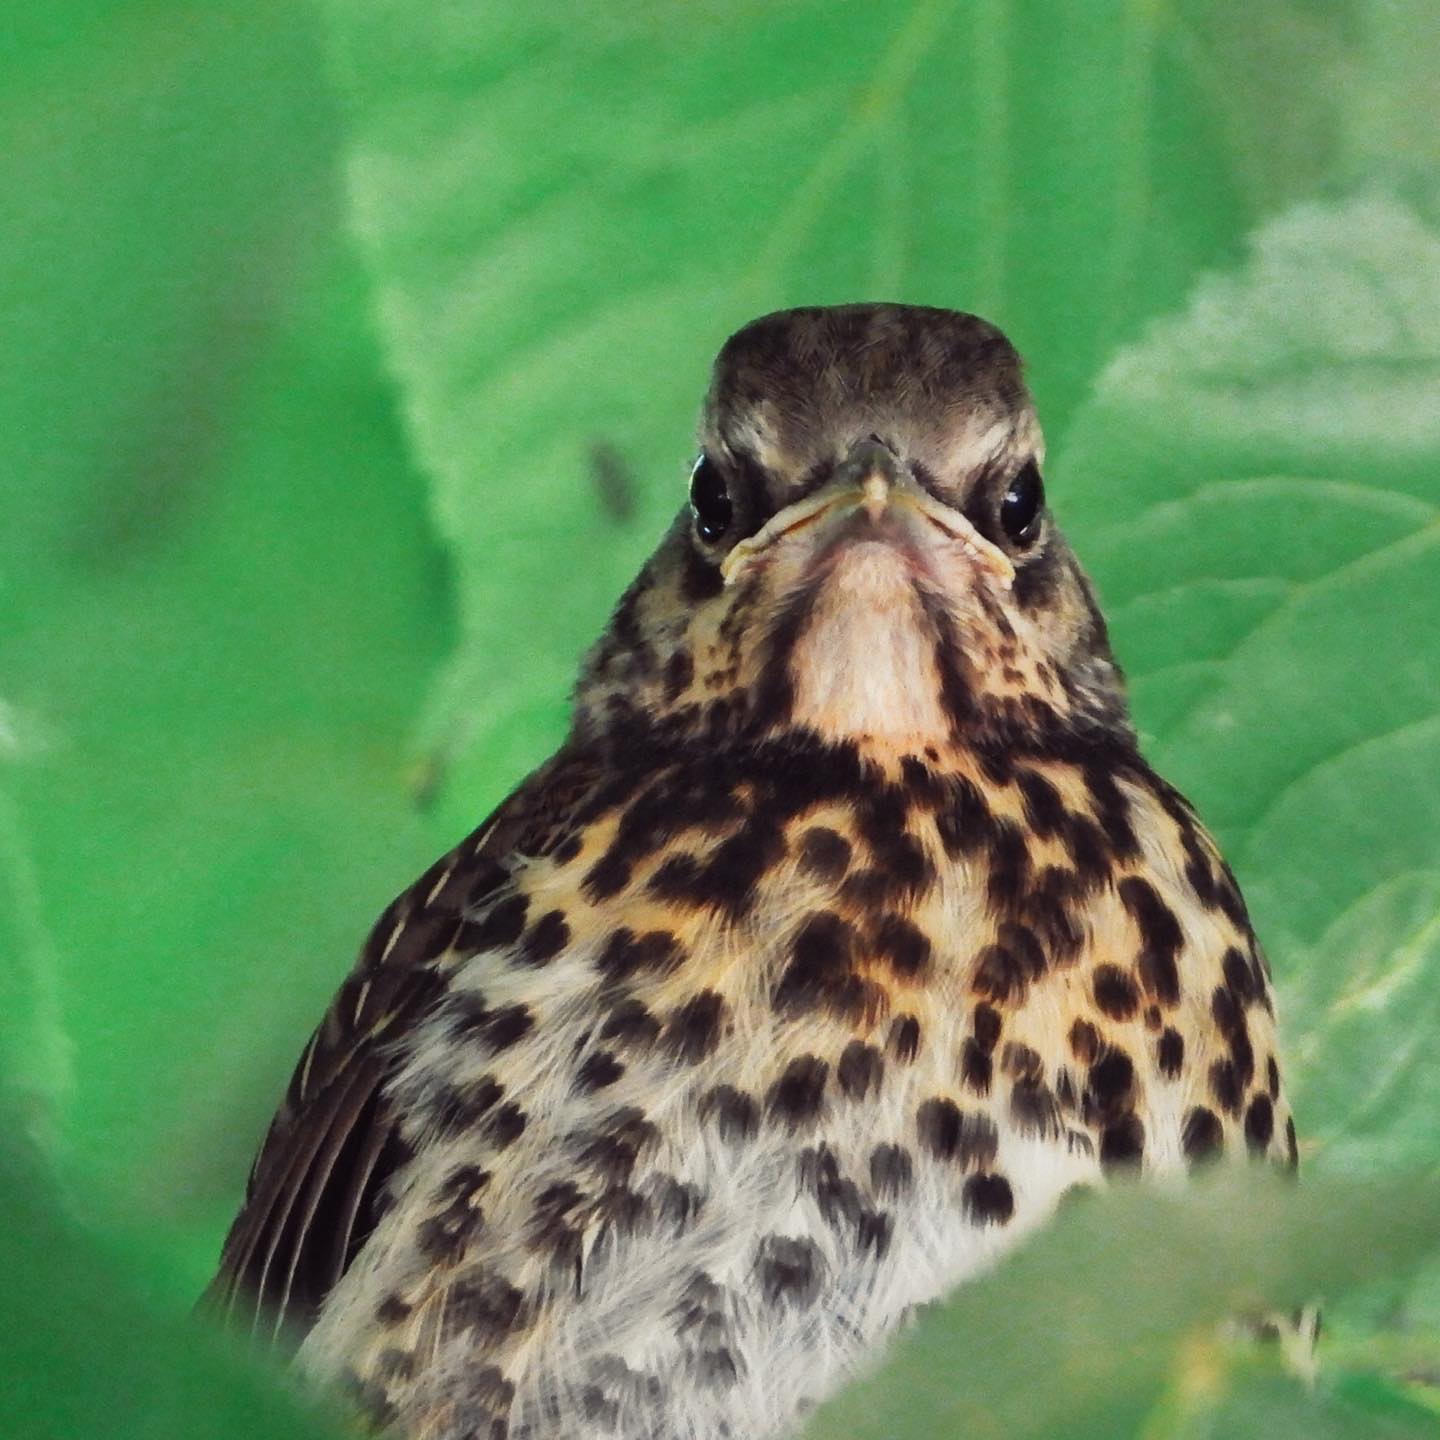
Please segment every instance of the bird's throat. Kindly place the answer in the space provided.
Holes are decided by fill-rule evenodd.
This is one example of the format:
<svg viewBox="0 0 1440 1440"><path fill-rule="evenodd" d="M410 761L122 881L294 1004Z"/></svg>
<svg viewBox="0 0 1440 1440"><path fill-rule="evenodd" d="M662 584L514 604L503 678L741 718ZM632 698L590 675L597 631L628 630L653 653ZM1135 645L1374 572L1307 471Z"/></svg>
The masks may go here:
<svg viewBox="0 0 1440 1440"><path fill-rule="evenodd" d="M951 725L940 702L940 680L935 658L935 638L916 590L912 565L899 548L883 541L849 543L829 566L791 656L795 720L834 740L867 737L914 748L945 739Z"/></svg>

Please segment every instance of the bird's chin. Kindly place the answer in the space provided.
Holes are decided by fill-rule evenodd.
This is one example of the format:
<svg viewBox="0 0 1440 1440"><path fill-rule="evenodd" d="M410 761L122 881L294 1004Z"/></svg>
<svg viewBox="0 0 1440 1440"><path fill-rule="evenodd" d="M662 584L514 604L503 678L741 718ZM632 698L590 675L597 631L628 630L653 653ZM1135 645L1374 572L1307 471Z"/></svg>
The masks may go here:
<svg viewBox="0 0 1440 1440"><path fill-rule="evenodd" d="M934 659L935 639L916 583L926 568L914 549L891 535L848 535L819 555L813 569L814 599L794 653L795 719L833 738L867 736L913 746L943 737L949 725L939 701L939 682Z"/></svg>
<svg viewBox="0 0 1440 1440"><path fill-rule="evenodd" d="M916 580L929 572L924 559L905 537L891 533L846 535L820 553L812 567L813 578L824 588L835 587L856 603L881 603L912 591Z"/></svg>

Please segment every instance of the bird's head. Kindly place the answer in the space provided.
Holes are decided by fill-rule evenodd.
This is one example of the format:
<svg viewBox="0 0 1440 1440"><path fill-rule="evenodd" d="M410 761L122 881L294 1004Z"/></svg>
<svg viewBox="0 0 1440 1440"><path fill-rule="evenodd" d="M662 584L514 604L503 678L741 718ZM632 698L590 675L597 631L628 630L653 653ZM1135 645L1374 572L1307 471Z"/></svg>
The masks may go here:
<svg viewBox="0 0 1440 1440"><path fill-rule="evenodd" d="M1016 353L999 330L974 316L929 308L880 304L794 310L762 317L732 336L717 357L686 508L625 596L581 677L576 718L581 734L638 735L641 728L720 743L800 726L823 737L906 751L991 743L1045 744L1058 736L1129 732L1123 687L1089 583L1045 504L1041 472L1044 445Z"/></svg>

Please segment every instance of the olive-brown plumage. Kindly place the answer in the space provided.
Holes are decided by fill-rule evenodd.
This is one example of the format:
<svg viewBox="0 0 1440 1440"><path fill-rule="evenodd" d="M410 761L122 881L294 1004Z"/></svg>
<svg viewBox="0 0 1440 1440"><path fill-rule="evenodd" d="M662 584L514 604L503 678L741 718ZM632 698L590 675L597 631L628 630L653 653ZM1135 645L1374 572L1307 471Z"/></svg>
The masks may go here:
<svg viewBox="0 0 1440 1440"><path fill-rule="evenodd" d="M1188 805L1139 756L1094 593L1043 502L1040 434L1013 349L974 316L887 304L772 314L732 336L717 360L688 507L628 591L582 672L569 740L492 818L389 907L308 1050L262 1150L223 1258L217 1296L265 1333L288 1324L309 1375L351 1388L372 1417L414 1437L758 1437L782 1432L873 1355L908 1310L992 1262L1066 1192L1118 1168L1163 1174L1228 1153L1295 1161L1294 1129L1281 1088L1268 975L1232 876Z"/></svg>

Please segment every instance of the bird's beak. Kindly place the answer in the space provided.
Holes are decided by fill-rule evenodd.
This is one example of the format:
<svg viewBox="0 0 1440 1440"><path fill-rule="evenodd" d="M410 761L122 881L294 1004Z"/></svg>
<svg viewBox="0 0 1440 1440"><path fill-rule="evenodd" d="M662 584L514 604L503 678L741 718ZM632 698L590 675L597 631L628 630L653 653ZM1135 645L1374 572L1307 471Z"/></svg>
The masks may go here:
<svg viewBox="0 0 1440 1440"><path fill-rule="evenodd" d="M958 545L981 572L1008 590L1014 579L1014 566L1005 553L979 533L961 513L935 499L914 480L890 448L872 438L856 442L823 488L776 513L758 533L738 543L724 559L720 569L728 585L776 543L812 526L862 513L877 530L891 521L917 529L931 543Z"/></svg>

